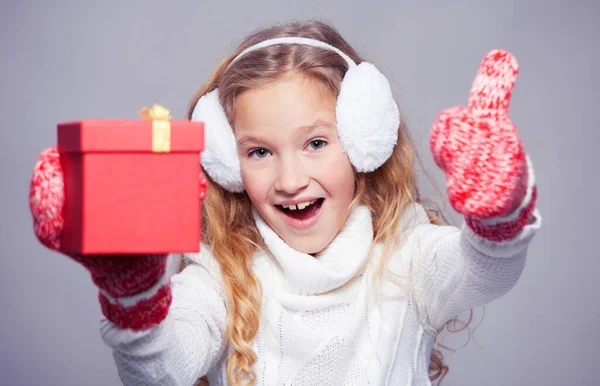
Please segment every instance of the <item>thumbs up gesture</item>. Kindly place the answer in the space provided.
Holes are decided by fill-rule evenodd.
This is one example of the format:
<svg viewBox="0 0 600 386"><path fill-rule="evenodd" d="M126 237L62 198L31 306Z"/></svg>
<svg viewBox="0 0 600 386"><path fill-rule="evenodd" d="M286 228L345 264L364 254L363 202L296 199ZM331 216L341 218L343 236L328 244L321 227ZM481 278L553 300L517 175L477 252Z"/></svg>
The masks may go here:
<svg viewBox="0 0 600 386"><path fill-rule="evenodd" d="M516 59L508 52L494 49L484 57L471 88L467 106L459 106L442 111L434 122L430 138L430 147L435 162L445 173L449 200L453 208L464 216L468 225L480 236L496 241L507 240L517 235L527 223L533 211L537 194L532 167L508 111L511 94L519 69Z"/></svg>

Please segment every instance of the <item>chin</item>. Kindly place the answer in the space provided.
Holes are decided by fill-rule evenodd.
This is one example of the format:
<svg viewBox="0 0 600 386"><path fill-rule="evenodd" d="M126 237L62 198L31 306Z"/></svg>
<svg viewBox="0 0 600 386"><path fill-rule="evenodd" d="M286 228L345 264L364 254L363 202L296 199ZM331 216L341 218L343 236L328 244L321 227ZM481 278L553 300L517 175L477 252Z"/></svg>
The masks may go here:
<svg viewBox="0 0 600 386"><path fill-rule="evenodd" d="M329 244L333 237L329 238L311 236L304 238L300 238L294 237L290 240L283 239L290 247L299 252L308 254L313 255L317 254L324 250ZM307 239L313 239L309 241Z"/></svg>
<svg viewBox="0 0 600 386"><path fill-rule="evenodd" d="M291 243L293 244L288 243L294 250L307 254L314 255L320 252L324 249L324 247L318 246L307 246L306 244L302 243Z"/></svg>

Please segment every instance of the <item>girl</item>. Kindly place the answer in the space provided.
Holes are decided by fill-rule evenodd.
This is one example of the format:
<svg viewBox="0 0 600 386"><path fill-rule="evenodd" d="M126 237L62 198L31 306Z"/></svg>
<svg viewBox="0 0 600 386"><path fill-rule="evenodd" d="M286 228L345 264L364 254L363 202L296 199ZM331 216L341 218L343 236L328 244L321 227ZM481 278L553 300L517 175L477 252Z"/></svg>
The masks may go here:
<svg viewBox="0 0 600 386"><path fill-rule="evenodd" d="M315 21L266 28L249 36L231 56L224 60L194 100L187 118L206 122L206 150L201 159L206 174L201 253L185 255L178 273L179 258L174 255L128 256L70 256L88 268L97 287L104 316L101 336L112 350L121 380L128 385L189 385L206 375L210 384L301 385L428 385L445 368L433 349L437 332L450 319L464 311L492 301L512 289L523 269L528 246L542 221L535 208L536 192L533 171L508 114L508 102L517 71L516 61L507 52L493 51L485 58L473 84L468 106L448 109L436 118L430 144L436 163L446 173L450 203L466 219L461 229L444 225L421 205L413 163L413 149L385 76L361 57L333 28ZM41 154L32 179L31 204L36 235L47 246L58 251L64 198L59 156L54 148Z"/></svg>

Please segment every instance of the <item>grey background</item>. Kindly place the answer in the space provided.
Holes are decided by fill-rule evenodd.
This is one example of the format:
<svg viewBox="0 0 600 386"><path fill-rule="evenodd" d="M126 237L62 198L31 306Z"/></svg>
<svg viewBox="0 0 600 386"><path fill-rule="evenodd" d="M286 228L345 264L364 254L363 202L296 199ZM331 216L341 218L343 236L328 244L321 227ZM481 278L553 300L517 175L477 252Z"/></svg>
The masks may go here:
<svg viewBox="0 0 600 386"><path fill-rule="evenodd" d="M514 53L522 67L511 105L512 115L534 164L545 225L530 247L530 256L522 278L510 293L476 312L471 340L466 332L450 335L443 341L459 350L445 353L451 370L443 385L546 385L597 384L598 332L598 280L597 219L599 119L599 2L517 1L315 1L169 1L19 1L2 3L0 22L0 134L1 274L0 287L0 385L120 385L111 354L101 341L98 329L101 316L94 288L85 270L70 260L43 248L34 238L27 200L29 178L37 155L44 147L55 144L57 122L89 118L136 118L138 108L157 102L170 108L176 118L182 118L191 97L220 60L245 34L265 24L303 18L316 18L333 23L356 48L388 75L419 145L424 164L439 186L443 187L443 175L433 164L426 144L432 120L441 109L463 103L480 60L487 51L498 46Z"/></svg>

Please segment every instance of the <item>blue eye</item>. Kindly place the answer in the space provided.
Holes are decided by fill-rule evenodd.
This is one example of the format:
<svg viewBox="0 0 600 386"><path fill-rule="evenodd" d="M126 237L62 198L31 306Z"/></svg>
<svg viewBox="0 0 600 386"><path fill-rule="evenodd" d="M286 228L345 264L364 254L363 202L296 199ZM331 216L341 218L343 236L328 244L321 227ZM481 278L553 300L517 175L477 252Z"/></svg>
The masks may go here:
<svg viewBox="0 0 600 386"><path fill-rule="evenodd" d="M269 151L263 148L259 148L259 149L252 150L249 154L250 157L265 158L269 153Z"/></svg>
<svg viewBox="0 0 600 386"><path fill-rule="evenodd" d="M323 140L312 140L309 144L309 146L311 146L313 150L318 150L322 148L326 145L326 142Z"/></svg>

